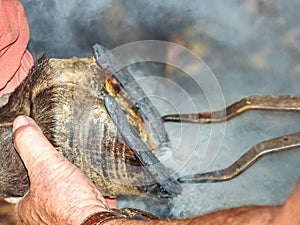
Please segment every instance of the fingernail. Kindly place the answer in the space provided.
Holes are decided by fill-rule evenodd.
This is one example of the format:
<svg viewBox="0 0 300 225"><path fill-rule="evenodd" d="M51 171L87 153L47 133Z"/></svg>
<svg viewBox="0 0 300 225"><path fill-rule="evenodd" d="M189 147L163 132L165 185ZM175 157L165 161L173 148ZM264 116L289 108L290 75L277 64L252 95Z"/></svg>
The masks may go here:
<svg viewBox="0 0 300 225"><path fill-rule="evenodd" d="M23 126L25 126L29 124L30 122L29 117L25 116L19 116L14 120L13 125L13 132L17 129Z"/></svg>

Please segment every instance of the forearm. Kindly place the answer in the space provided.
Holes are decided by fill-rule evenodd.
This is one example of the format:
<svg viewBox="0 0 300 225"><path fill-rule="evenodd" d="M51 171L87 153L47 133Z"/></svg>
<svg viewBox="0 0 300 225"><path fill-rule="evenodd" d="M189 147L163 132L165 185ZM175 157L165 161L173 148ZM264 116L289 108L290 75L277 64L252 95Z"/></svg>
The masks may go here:
<svg viewBox="0 0 300 225"><path fill-rule="evenodd" d="M267 225L271 224L272 220L277 213L280 208L275 206L264 207L252 206L247 207L235 208L213 213L203 216L190 219L180 220L124 220L126 219L118 220L112 220L104 224L107 225L163 225L167 224L172 225L187 225L191 224L196 225L241 225L239 224L248 225Z"/></svg>

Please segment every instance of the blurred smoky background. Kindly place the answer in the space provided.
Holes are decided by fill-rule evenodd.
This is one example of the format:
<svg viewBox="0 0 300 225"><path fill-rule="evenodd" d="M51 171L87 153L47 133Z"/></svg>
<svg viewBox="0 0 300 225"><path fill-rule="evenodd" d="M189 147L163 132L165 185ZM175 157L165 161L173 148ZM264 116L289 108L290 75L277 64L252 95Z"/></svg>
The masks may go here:
<svg viewBox="0 0 300 225"><path fill-rule="evenodd" d="M300 73L300 39L299 14L300 2L296 0L288 1L278 0L212 1L136 0L119 1L115 0L68 0L64 1L52 0L21 0L26 11L31 31L31 40L28 48L36 58L44 54L50 57L65 58L91 56L91 45L97 42L110 49L125 43L140 40L163 40L177 43L189 49L202 58L211 69L222 89L226 106L248 95L275 94L292 94L299 95ZM216 210L243 205L281 204L289 194L299 177L300 163L300 151L297 149L268 156L262 159L243 174L233 180L221 183L209 184L185 184L183 194L171 200L160 200L150 197L119 197L120 207L131 206L149 210L163 217L187 217L199 215ZM204 171L208 171L225 168L247 151L251 147L257 143L270 138L299 131L300 127L300 118L298 113L264 112L249 112L226 123L227 127L222 145L214 161ZM180 166L165 162L174 168L180 167L180 175L201 172L199 161L210 137L210 125L188 125L166 124L171 139L176 147L175 157L179 158L183 155L189 155ZM205 95L188 75L177 69L160 64L148 63L146 67L138 64L133 72L138 74L142 71L146 74L165 78L181 87L193 101L196 109L185 106L186 112L211 110ZM168 104L160 98L152 99L162 114L175 112L176 104L180 105L185 102L185 97L177 97L177 92L170 93L168 86L143 85L149 95L154 97L157 93L173 95L178 103ZM199 132L196 146L190 143L191 133ZM165 57L176 57L176 52L169 51Z"/></svg>

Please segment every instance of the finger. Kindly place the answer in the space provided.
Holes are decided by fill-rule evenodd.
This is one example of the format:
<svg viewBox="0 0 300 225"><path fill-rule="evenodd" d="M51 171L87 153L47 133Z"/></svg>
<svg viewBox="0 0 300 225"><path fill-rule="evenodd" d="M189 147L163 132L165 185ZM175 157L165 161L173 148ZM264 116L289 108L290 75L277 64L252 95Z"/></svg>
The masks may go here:
<svg viewBox="0 0 300 225"><path fill-rule="evenodd" d="M47 159L60 155L55 149L49 142L44 135L33 119L25 116L19 116L14 120L13 124L13 128L14 134L13 133L14 143L15 147L29 172L34 171L35 167Z"/></svg>

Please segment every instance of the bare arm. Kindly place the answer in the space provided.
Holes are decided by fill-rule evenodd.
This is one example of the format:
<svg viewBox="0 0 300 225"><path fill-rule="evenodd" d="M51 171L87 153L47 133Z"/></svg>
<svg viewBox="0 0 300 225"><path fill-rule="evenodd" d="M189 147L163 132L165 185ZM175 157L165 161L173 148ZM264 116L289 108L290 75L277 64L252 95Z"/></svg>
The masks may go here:
<svg viewBox="0 0 300 225"><path fill-rule="evenodd" d="M118 221L114 220L106 223L108 225L159 225L167 224L174 225L270 225L272 221L280 208L278 207L272 206L266 207L248 206L250 207L244 207L226 210L210 214L203 216L190 219L180 220L171 220L149 221L138 221L122 220Z"/></svg>

